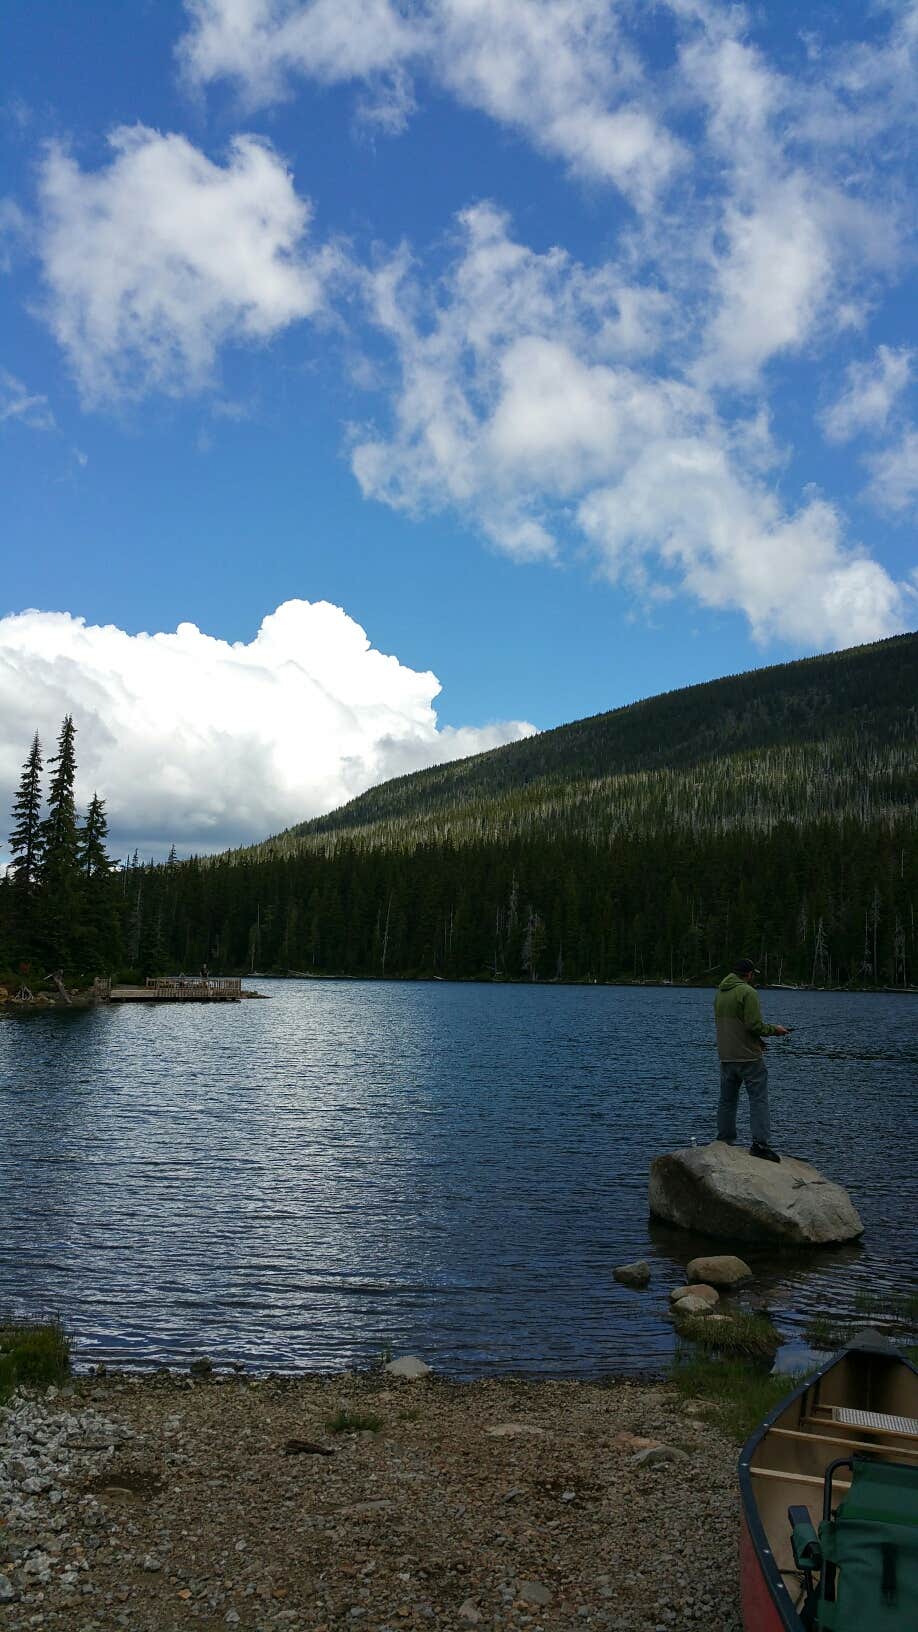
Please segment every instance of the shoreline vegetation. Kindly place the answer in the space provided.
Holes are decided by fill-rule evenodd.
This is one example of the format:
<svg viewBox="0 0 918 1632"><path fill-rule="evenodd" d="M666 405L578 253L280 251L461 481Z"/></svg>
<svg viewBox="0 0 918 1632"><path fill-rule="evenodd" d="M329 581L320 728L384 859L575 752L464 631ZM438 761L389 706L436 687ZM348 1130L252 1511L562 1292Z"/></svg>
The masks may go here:
<svg viewBox="0 0 918 1632"><path fill-rule="evenodd" d="M766 1310L745 1307L742 1291L728 1318L717 1324L697 1314L680 1315L678 1302L670 1311L677 1340L671 1360L662 1372L648 1370L639 1386L671 1386L679 1396L692 1399L699 1410L727 1432L732 1428L741 1442L770 1407L791 1390L796 1373L773 1371L773 1362L783 1340ZM0 1407L16 1389L59 1385L71 1377L74 1357L73 1343L60 1321L23 1318L0 1319ZM821 1355L831 1354L866 1330L879 1331L914 1364L918 1364L918 1290L880 1296L860 1290L855 1297L853 1312L844 1317L821 1313L810 1320L802 1334L812 1350ZM220 1368L204 1354L183 1365L148 1365L123 1373L106 1365L88 1366L83 1376L100 1382L125 1376L209 1377L218 1372L226 1379L259 1376L282 1379L299 1376L384 1376L393 1356L387 1347L372 1364L339 1372L280 1373L256 1371L228 1364ZM542 1380L572 1387L637 1386L634 1379L612 1372L590 1378L532 1378L521 1372L499 1379L454 1379L438 1373L438 1381L457 1389L491 1381L527 1382L536 1388ZM692 1293L691 1281L683 1291Z"/></svg>
<svg viewBox="0 0 918 1632"><path fill-rule="evenodd" d="M714 991L714 984L707 980L600 980L554 978L532 982L529 978L502 976L442 976L395 974L352 974L295 970L287 971L248 970L229 970L229 975L243 980L313 982L493 985L556 987L582 986L615 989L691 990ZM0 970L0 1012L13 1013L59 1011L81 1011L107 1001L107 996L99 996L94 984L68 987L66 997L52 987L52 977L30 971L26 974ZM918 996L918 986L884 986L851 984L834 986L775 984L759 981L758 986L761 991L786 991L843 995ZM244 996L265 995L246 990ZM222 978L223 971L214 971L215 978ZM35 983L35 989L28 984L29 979Z"/></svg>

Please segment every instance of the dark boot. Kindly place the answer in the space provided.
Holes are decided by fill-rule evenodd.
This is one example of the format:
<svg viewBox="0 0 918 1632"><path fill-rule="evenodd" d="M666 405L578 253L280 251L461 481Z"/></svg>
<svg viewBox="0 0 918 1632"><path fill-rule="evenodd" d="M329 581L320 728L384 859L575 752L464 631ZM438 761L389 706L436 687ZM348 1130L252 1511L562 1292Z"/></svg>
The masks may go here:
<svg viewBox="0 0 918 1632"><path fill-rule="evenodd" d="M755 1157L777 1163L779 1163L781 1159L777 1152L766 1144L754 1142L750 1147L750 1153Z"/></svg>

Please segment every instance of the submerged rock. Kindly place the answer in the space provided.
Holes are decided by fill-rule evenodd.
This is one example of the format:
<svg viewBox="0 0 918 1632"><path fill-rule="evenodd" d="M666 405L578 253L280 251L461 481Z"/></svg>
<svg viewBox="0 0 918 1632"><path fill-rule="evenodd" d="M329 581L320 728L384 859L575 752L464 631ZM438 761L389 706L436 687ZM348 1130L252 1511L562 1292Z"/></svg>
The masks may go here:
<svg viewBox="0 0 918 1632"><path fill-rule="evenodd" d="M619 1266L613 1270L613 1278L626 1286L639 1289L647 1286L650 1280L650 1266L643 1260Z"/></svg>
<svg viewBox="0 0 918 1632"><path fill-rule="evenodd" d="M717 1141L707 1146L684 1148L655 1158L650 1169L649 1199L651 1213L661 1220L702 1234L745 1242L791 1246L831 1244L851 1240L863 1234L863 1224L845 1189L825 1177L809 1163L786 1156L778 1163L764 1162L742 1149Z"/></svg>

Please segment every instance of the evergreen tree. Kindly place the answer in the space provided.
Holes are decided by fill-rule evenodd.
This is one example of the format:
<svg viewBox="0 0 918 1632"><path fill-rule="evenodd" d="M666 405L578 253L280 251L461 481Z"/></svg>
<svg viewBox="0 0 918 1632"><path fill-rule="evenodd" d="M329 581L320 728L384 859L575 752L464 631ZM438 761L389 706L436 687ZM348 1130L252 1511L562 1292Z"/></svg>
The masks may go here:
<svg viewBox="0 0 918 1632"><path fill-rule="evenodd" d="M32 952L36 931L35 919L37 890L42 855L41 826L42 791L41 786L42 758L39 738L36 732L23 770L12 811L13 826L9 839L11 859L5 914L6 932L10 945L16 947L20 956Z"/></svg>
<svg viewBox="0 0 918 1632"><path fill-rule="evenodd" d="M52 962L64 966L70 962L77 918L76 909L80 878L77 822L74 797L75 761L75 729L71 715L67 715L62 724L55 755L47 762L54 767L49 785L46 817L39 828L42 850L40 871L41 897L41 938L45 952Z"/></svg>
<svg viewBox="0 0 918 1632"><path fill-rule="evenodd" d="M89 883L102 878L108 878L115 863L110 860L105 849L108 827L104 801L94 792L84 821L77 834L76 862L83 881Z"/></svg>
<svg viewBox="0 0 918 1632"><path fill-rule="evenodd" d="M77 834L77 862L80 878L79 901L79 952L86 972L95 974L112 965L120 945L119 925L115 905L113 869L116 864L108 856L105 844L108 828L104 802L94 793L84 821Z"/></svg>

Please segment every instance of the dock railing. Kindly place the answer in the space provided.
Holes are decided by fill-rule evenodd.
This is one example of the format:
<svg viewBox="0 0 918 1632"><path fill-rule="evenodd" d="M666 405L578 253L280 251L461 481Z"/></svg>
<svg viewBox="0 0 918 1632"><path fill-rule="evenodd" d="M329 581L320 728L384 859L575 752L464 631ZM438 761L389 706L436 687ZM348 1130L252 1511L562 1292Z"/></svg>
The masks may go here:
<svg viewBox="0 0 918 1632"><path fill-rule="evenodd" d="M200 1001L209 997L226 1000L239 999L242 994L241 977L180 976L146 977L146 987L153 990L155 997L170 1001Z"/></svg>

